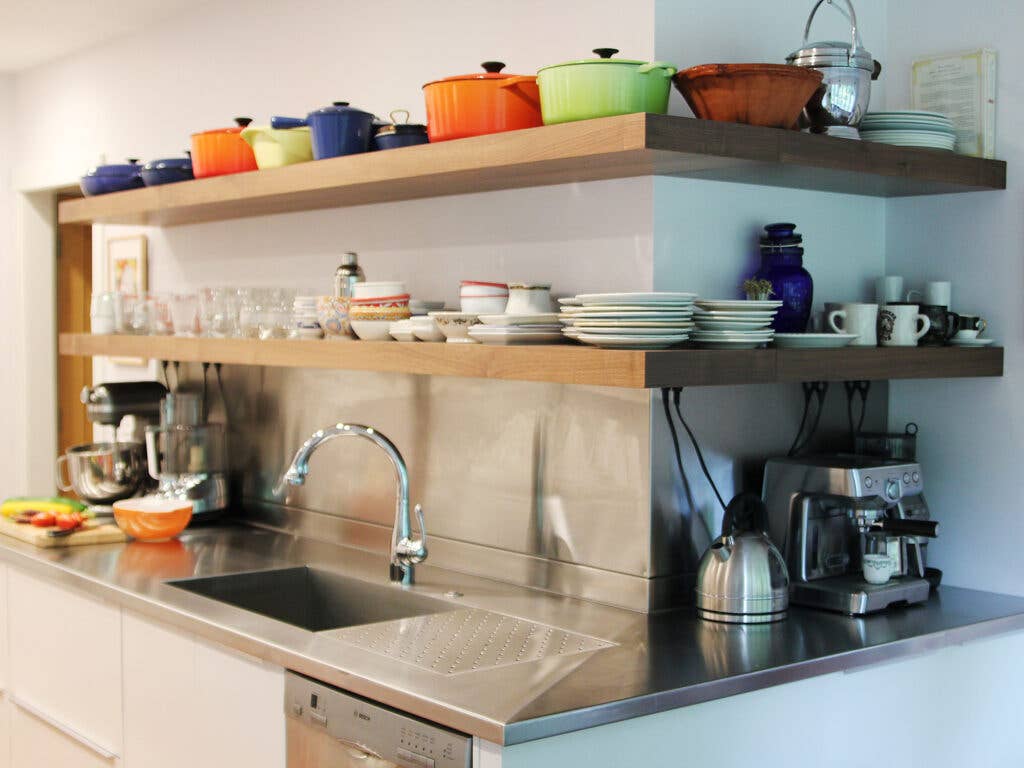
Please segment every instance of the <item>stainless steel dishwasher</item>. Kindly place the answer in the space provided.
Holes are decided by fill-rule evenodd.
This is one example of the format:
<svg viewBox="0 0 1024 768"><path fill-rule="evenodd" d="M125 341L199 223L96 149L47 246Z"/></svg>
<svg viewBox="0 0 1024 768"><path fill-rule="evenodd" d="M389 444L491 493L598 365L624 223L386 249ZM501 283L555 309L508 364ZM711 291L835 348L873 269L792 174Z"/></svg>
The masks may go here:
<svg viewBox="0 0 1024 768"><path fill-rule="evenodd" d="M472 758L471 737L372 702L310 678L290 672L286 676L285 711L287 718L287 768L469 768Z"/></svg>

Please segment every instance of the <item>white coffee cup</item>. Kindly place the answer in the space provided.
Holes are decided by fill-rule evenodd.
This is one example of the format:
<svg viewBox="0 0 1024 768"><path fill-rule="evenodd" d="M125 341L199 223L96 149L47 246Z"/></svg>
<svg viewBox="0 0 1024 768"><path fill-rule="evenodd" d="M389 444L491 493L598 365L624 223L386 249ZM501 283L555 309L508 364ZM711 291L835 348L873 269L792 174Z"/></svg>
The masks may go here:
<svg viewBox="0 0 1024 768"><path fill-rule="evenodd" d="M900 301L904 294L904 278L900 276L884 276L876 279L876 300L879 305Z"/></svg>
<svg viewBox="0 0 1024 768"><path fill-rule="evenodd" d="M838 334L856 334L857 338L852 341L851 345L862 346L877 346L877 328L879 308L877 304L849 303L840 304L840 309L829 312L827 322L831 331Z"/></svg>
<svg viewBox="0 0 1024 768"><path fill-rule="evenodd" d="M508 288L508 299L504 314L517 315L543 314L552 312L551 288L550 284L537 284L509 283Z"/></svg>
<svg viewBox="0 0 1024 768"><path fill-rule="evenodd" d="M119 306L120 302L120 295L114 292L99 292L92 295L90 309L90 333L106 335L115 333L118 329L116 320L121 313Z"/></svg>
<svg viewBox="0 0 1024 768"><path fill-rule="evenodd" d="M906 295L906 302L912 302L917 301L917 297L921 297L921 303L925 305L933 305L949 307L952 306L951 297L951 292L952 286L950 281L931 281L926 283L924 291L909 291ZM893 303L901 300L900 299L890 299L885 303Z"/></svg>
<svg viewBox="0 0 1024 768"><path fill-rule="evenodd" d="M896 347L917 346L918 342L930 329L931 325L930 320L926 315L920 314L918 304L888 304L880 310L878 318L878 338L881 345L887 347Z"/></svg>
<svg viewBox="0 0 1024 768"><path fill-rule="evenodd" d="M864 554L862 557L863 578L870 584L879 585L887 583L892 576L893 568L893 559L887 554Z"/></svg>

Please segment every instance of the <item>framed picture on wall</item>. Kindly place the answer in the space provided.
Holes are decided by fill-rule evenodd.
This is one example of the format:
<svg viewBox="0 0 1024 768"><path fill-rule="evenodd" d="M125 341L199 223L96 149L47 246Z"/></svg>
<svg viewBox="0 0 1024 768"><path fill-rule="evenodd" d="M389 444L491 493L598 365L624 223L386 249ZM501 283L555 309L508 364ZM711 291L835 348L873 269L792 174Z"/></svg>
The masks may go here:
<svg viewBox="0 0 1024 768"><path fill-rule="evenodd" d="M130 295L144 295L148 289L147 278L147 239L145 235L109 238L106 243L106 266L108 290Z"/></svg>
<svg viewBox="0 0 1024 768"><path fill-rule="evenodd" d="M147 257L147 239L145 234L110 238L106 242L106 270L108 290L119 293L125 296L144 297L148 290ZM110 358L111 362L120 365L145 366L148 361L144 358Z"/></svg>

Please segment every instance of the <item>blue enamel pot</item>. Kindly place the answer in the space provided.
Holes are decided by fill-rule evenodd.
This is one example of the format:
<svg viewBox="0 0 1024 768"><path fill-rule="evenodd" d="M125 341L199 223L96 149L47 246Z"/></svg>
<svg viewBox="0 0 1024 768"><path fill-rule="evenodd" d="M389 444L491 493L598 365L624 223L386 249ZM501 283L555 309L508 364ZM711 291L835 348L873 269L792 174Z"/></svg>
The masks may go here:
<svg viewBox="0 0 1024 768"><path fill-rule="evenodd" d="M373 133L374 115L349 106L347 102L336 102L332 105L309 113L307 120L311 133L314 159L323 159L360 153L368 151Z"/></svg>

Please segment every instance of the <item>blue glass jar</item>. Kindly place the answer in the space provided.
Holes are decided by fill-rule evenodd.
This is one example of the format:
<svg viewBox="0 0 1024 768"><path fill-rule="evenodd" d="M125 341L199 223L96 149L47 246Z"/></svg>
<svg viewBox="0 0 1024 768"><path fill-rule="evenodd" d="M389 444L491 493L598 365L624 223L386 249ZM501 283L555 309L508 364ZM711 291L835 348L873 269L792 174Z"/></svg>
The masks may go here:
<svg viewBox="0 0 1024 768"><path fill-rule="evenodd" d="M774 298L783 302L772 324L775 331L781 333L802 333L807 330L813 301L813 280L810 274L803 266L802 235L795 232L796 225L791 223L778 223L765 226L766 234L760 239L761 266L754 278L768 280L773 286Z"/></svg>

